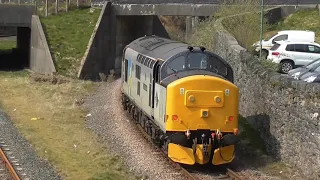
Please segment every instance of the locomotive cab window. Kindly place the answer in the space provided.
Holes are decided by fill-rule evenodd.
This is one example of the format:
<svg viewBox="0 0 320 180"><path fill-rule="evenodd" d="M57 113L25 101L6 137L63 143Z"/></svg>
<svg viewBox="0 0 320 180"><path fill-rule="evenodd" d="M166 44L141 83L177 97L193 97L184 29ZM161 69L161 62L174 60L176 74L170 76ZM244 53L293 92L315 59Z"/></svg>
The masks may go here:
<svg viewBox="0 0 320 180"><path fill-rule="evenodd" d="M215 55L208 52L196 51L192 51L194 52L183 52L178 55L167 61L165 65L162 69L161 72L162 72L160 81L161 80L175 73L183 71L194 70L200 70L212 72L225 78L232 82L233 82L233 73L231 67L225 62L222 59Z"/></svg>
<svg viewBox="0 0 320 180"><path fill-rule="evenodd" d="M185 56L180 56L174 59L170 62L168 63L166 67L167 67L166 71L168 75L171 74L175 73L184 69L185 69Z"/></svg>
<svg viewBox="0 0 320 180"><path fill-rule="evenodd" d="M190 53L187 58L188 60L188 68L193 69L206 69L207 67L207 60L208 58L206 54L202 53Z"/></svg>

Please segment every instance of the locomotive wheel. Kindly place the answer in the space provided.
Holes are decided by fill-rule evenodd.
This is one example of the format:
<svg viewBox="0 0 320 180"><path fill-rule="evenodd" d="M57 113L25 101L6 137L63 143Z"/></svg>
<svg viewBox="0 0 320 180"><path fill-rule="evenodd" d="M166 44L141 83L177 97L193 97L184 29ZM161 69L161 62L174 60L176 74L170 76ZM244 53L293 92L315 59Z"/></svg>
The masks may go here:
<svg viewBox="0 0 320 180"><path fill-rule="evenodd" d="M162 146L162 148L166 151L164 152L168 153L168 146L170 142L169 140L164 140L164 142Z"/></svg>
<svg viewBox="0 0 320 180"><path fill-rule="evenodd" d="M122 102L123 110L127 110L127 106L126 99L123 93L122 95Z"/></svg>

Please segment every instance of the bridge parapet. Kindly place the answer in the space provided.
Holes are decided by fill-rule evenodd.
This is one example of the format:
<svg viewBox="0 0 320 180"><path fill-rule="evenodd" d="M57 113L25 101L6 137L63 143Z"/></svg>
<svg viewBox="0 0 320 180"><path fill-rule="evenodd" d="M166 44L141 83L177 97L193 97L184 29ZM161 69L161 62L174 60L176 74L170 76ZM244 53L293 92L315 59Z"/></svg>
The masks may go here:
<svg viewBox="0 0 320 180"><path fill-rule="evenodd" d="M31 23L32 15L35 15L36 11L36 10L35 6L31 5L23 5L5 4L0 4L0 26L5 27L3 26L10 27L31 27Z"/></svg>

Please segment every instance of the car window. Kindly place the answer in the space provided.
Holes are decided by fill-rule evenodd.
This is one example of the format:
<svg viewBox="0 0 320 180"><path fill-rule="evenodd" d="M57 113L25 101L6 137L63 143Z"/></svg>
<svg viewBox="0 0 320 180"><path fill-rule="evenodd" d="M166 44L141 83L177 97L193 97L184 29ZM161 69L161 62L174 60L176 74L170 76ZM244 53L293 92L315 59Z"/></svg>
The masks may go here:
<svg viewBox="0 0 320 180"><path fill-rule="evenodd" d="M295 44L288 44L286 48L286 51L294 51L295 50L294 45Z"/></svg>
<svg viewBox="0 0 320 180"><path fill-rule="evenodd" d="M274 38L272 42L275 43L273 42L278 41L287 40L288 39L288 35L286 34L282 34L284 35L280 35L275 38Z"/></svg>
<svg viewBox="0 0 320 180"><path fill-rule="evenodd" d="M280 46L280 44L276 43L275 42L274 46L271 46L273 47L269 50L273 51L277 50Z"/></svg>
<svg viewBox="0 0 320 180"><path fill-rule="evenodd" d="M307 48L308 52L315 53L320 53L320 48L317 46L312 45L308 45Z"/></svg>
<svg viewBox="0 0 320 180"><path fill-rule="evenodd" d="M306 52L306 45L304 44L294 44L294 48L296 52Z"/></svg>
<svg viewBox="0 0 320 180"><path fill-rule="evenodd" d="M316 46L312 45L307 45L307 52L314 53L320 53L320 48Z"/></svg>

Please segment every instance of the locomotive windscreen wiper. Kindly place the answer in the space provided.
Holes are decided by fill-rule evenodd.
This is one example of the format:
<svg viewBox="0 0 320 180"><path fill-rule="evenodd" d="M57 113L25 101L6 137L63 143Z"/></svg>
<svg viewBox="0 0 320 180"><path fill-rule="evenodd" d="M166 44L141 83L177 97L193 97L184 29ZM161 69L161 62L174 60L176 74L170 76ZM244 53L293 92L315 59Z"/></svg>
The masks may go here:
<svg viewBox="0 0 320 180"><path fill-rule="evenodd" d="M173 73L177 73L177 70L173 69L169 66L166 66L171 70L175 72Z"/></svg>

